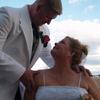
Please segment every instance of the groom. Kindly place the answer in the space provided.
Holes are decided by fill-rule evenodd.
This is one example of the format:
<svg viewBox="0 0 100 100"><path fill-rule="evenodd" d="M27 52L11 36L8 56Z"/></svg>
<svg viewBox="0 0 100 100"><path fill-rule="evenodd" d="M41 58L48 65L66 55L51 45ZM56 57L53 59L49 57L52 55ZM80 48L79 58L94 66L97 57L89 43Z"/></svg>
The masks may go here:
<svg viewBox="0 0 100 100"><path fill-rule="evenodd" d="M0 8L0 100L14 100L15 95L18 88L19 81L21 81L24 85L25 87L34 88L33 78L32 78L34 73L29 69L35 64L35 63L40 56L46 63L48 63L47 59L49 59L50 64L51 62L50 53L48 47L44 47L39 35L40 35L41 31L43 32L43 38L45 35L49 36L49 34L48 30L44 24L46 24L44 23L50 24L51 20L55 18L56 18L56 16L61 14L62 12L62 5L60 0L36 0L33 4L24 6L23 8L16 8L4 7ZM16 98L16 100L20 100L20 98Z"/></svg>

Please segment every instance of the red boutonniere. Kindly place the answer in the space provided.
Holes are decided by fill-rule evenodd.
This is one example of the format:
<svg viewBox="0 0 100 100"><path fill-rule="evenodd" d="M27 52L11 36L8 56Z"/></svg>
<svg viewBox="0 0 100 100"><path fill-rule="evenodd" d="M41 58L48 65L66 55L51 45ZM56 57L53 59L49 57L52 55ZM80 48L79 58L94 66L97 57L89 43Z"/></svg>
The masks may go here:
<svg viewBox="0 0 100 100"><path fill-rule="evenodd" d="M47 47L48 43L50 40L49 36L47 35L43 35L43 32L40 32L41 43L42 42L43 43L43 47Z"/></svg>

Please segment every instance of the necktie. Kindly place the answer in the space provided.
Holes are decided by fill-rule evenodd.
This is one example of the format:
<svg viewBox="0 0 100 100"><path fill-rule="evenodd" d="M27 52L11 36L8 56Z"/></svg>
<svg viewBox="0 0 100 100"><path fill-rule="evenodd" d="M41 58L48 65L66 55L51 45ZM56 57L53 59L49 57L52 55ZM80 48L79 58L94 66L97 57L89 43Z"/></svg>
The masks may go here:
<svg viewBox="0 0 100 100"><path fill-rule="evenodd" d="M35 25L32 25L33 29L33 37L34 35L33 39L32 52L31 58L30 62L31 62L33 58L37 48L39 41L39 33L38 28L35 27Z"/></svg>

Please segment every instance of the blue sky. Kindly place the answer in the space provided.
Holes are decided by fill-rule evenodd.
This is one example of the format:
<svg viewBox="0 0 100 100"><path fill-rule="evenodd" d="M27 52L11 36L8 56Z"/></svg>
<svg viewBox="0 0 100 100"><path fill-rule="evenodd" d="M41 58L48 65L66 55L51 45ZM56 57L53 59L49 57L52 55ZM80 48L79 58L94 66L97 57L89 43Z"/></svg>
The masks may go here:
<svg viewBox="0 0 100 100"><path fill-rule="evenodd" d="M70 15L68 16L72 18L73 19L88 20L92 19L91 20L93 19L100 18L99 10L99 6L100 2L99 0L61 0L65 2L63 3L64 7L64 13L67 13L64 15L66 15L65 19L67 17L68 19L67 15Z"/></svg>
<svg viewBox="0 0 100 100"><path fill-rule="evenodd" d="M84 20L90 20L99 18L100 20L100 16L99 12L100 6L99 7L100 1L100 0L62 0L63 6L63 15L65 16L62 16L63 19L70 18L77 20L77 19ZM34 1L36 0L18 0L20 1L16 0L0 0L0 6L8 6L17 7L21 7L26 4L30 4Z"/></svg>
<svg viewBox="0 0 100 100"><path fill-rule="evenodd" d="M68 35L78 39L84 43L88 45L89 49L89 54L86 60L85 64L86 68L88 68L95 74L100 74L100 36L99 38L100 30L100 11L99 13L100 5L100 0L62 0L63 8L63 14L52 21L50 25L48 26L50 30L51 36L51 43L53 47L54 43L55 42L61 40L64 36ZM26 4L31 4L34 0L0 0L0 7L5 6L18 7L16 8L24 6Z"/></svg>

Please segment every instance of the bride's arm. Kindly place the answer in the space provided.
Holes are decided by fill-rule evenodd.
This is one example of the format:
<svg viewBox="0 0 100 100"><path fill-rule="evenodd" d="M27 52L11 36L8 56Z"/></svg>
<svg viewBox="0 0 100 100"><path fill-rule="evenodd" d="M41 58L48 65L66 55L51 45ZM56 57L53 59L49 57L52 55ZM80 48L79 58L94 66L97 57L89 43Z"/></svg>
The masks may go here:
<svg viewBox="0 0 100 100"><path fill-rule="evenodd" d="M90 95L91 93L91 95L94 99L95 100L100 100L100 89L96 83L94 79L94 78L89 76L86 71L84 71L84 75L87 83L88 85L88 91Z"/></svg>

